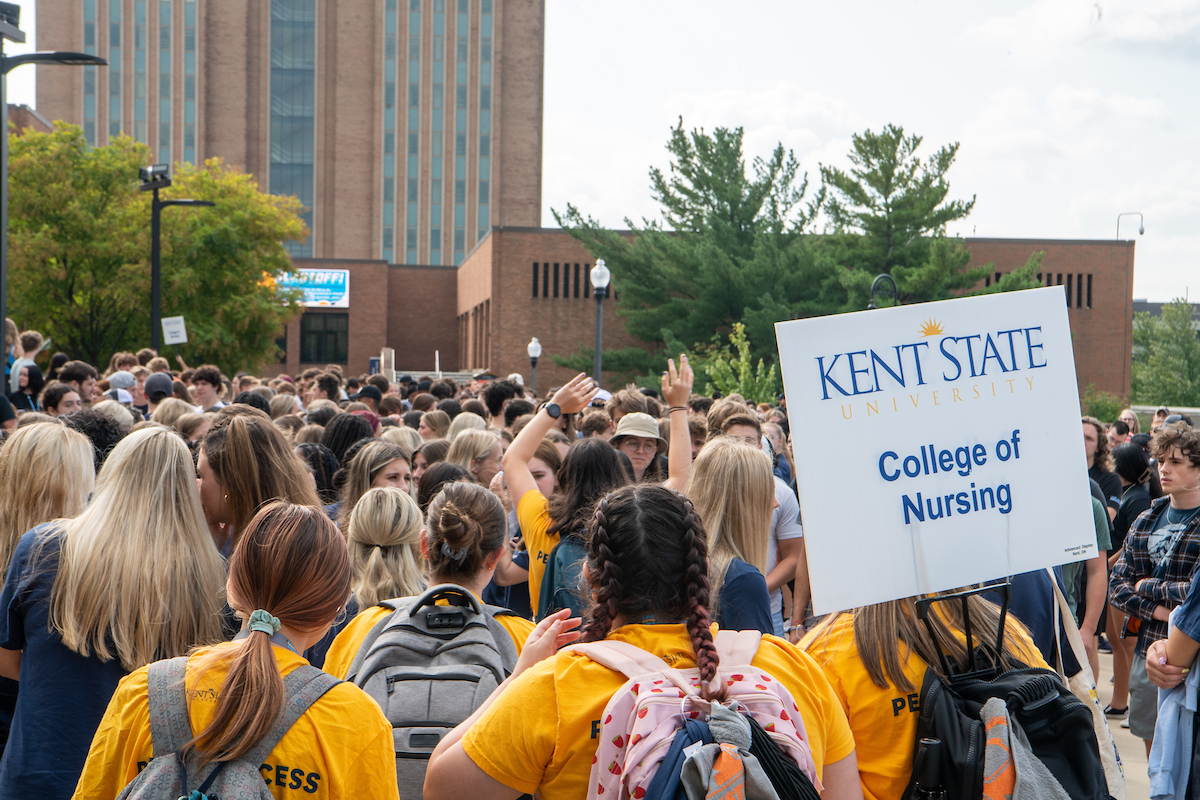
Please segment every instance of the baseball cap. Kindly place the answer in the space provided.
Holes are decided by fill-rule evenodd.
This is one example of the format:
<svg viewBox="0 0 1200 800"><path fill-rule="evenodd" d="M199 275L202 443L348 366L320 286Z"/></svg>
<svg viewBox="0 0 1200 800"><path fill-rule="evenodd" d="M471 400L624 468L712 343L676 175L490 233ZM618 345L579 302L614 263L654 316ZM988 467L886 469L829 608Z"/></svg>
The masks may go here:
<svg viewBox="0 0 1200 800"><path fill-rule="evenodd" d="M136 378L131 372L122 370L115 372L108 377L110 389L130 389L136 384Z"/></svg>
<svg viewBox="0 0 1200 800"><path fill-rule="evenodd" d="M360 391L350 396L349 399L353 401L365 398L371 398L378 404L382 399L382 394L378 388L369 384L367 384L361 387Z"/></svg>
<svg viewBox="0 0 1200 800"><path fill-rule="evenodd" d="M144 386L144 392L148 400L153 403L158 403L174 394L173 380L169 374L160 372L149 375L146 379Z"/></svg>

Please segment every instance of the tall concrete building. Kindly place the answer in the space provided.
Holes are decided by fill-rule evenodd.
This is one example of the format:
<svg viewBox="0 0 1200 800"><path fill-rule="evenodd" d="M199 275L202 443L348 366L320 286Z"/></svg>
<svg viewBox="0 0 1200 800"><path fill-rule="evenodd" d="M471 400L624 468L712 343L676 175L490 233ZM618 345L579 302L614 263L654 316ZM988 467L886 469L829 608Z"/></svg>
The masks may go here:
<svg viewBox="0 0 1200 800"><path fill-rule="evenodd" d="M544 0L38 0L37 42L41 50L80 50L108 58L110 67L47 71L38 76L37 109L42 116L81 124L89 143L100 146L124 132L147 144L158 163L199 162L216 156L252 174L272 193L295 195L306 205L311 237L292 251L301 258L375 260L397 264L458 265L493 226L536 226L540 223Z"/></svg>

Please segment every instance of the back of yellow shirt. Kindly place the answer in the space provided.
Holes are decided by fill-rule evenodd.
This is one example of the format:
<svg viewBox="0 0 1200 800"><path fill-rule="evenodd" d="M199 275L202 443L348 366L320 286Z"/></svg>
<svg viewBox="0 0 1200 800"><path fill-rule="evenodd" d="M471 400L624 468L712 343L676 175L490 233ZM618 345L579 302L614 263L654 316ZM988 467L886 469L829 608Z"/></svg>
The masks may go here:
<svg viewBox="0 0 1200 800"><path fill-rule="evenodd" d="M560 538L558 534L548 533L552 523L548 510L548 499L539 491L531 490L521 497L517 505L518 521L524 543L530 557L529 576L529 588L531 604L536 614L541 584L550 554Z"/></svg>
<svg viewBox="0 0 1200 800"><path fill-rule="evenodd" d="M273 796L281 800L288 798L340 798L351 797L398 798L392 728L376 705L360 688L342 682L325 694L302 715L259 769ZM153 754L149 722L148 667L143 667L124 678L115 692L91 746L74 798L111 800L146 766ZM231 656L241 644L227 644L199 651L190 658L185 681L193 734L201 731L211 723L230 662L221 660L201 674L199 664L212 650L228 650ZM285 648L272 648L283 676L308 662Z"/></svg>
<svg viewBox="0 0 1200 800"><path fill-rule="evenodd" d="M881 688L872 681L861 661L855 641L852 614L845 613L838 616L831 624L808 635L801 644L805 650L822 668L846 712L856 745L856 755L865 800L894 800L901 797L910 779L920 707L920 692L928 668L926 663L900 643L899 659L905 676L915 689L905 693L892 686ZM1022 634L1015 647L1029 666L1047 667L1031 640Z"/></svg>
<svg viewBox="0 0 1200 800"><path fill-rule="evenodd" d="M514 681L463 738L464 749L473 762L491 777L516 790L528 793L540 792L541 800L575 800L587 796L591 763L598 749L597 738L606 704L626 681L626 677L574 651L563 651L531 668ZM780 680L794 696L806 727L813 758L820 774L824 765L843 759L855 749L844 712L819 667L798 649L775 637L765 636L751 664ZM696 667L690 639L683 624L625 625L613 632L608 639L628 642L657 655L679 670Z"/></svg>

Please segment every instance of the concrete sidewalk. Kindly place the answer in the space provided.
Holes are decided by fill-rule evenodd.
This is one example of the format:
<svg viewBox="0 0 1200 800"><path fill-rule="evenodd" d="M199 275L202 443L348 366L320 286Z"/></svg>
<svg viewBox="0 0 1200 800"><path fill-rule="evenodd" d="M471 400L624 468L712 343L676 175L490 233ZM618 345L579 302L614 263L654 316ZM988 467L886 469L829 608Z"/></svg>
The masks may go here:
<svg viewBox="0 0 1200 800"><path fill-rule="evenodd" d="M1120 728L1120 718L1109 718L1109 724L1124 768L1128 800L1148 800L1149 784L1147 773L1147 756L1143 740L1133 736L1128 729ZM1112 685L1110 681L1112 674L1112 654L1101 653L1099 657L1100 674L1097 678L1097 691L1102 707L1108 705L1112 694Z"/></svg>

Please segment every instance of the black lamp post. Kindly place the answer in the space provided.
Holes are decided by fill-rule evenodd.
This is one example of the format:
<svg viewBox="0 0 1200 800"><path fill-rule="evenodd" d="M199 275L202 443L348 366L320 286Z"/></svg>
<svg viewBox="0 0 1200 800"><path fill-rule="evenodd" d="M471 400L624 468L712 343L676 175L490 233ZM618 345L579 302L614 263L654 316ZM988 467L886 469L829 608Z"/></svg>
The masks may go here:
<svg viewBox="0 0 1200 800"><path fill-rule="evenodd" d="M1119 241L1119 230L1121 218L1125 216L1139 216L1139 224L1138 235L1144 235L1144 219L1141 212L1124 212L1119 214L1117 220L1117 233L1116 237Z"/></svg>
<svg viewBox="0 0 1200 800"><path fill-rule="evenodd" d="M531 389L535 397L537 396L536 371L537 362L542 353L542 346L537 337L533 337L527 347L527 353L530 359L531 367Z"/></svg>
<svg viewBox="0 0 1200 800"><path fill-rule="evenodd" d="M152 191L151 244L151 314L151 348L158 352L161 346L161 233L160 229L161 211L164 207L173 206L212 207L215 203L190 199L160 200L158 190L172 186L168 165L160 164L141 168L139 175L143 183L141 187L141 191Z"/></svg>
<svg viewBox="0 0 1200 800"><path fill-rule="evenodd" d="M8 178L8 125L6 79L9 71L25 64L55 64L85 66L106 66L108 62L104 59L90 54L64 51L37 52L8 56L3 53L4 40L22 43L26 41L25 33L19 29L20 6L13 3L0 2L0 321L7 319L7 290Z"/></svg>
<svg viewBox="0 0 1200 800"><path fill-rule="evenodd" d="M596 305L595 341L593 371L593 379L598 387L601 383L602 353L602 307L603 299L608 295L608 288L611 278L611 272L607 268L603 259L598 259L590 272L590 279L593 287Z"/></svg>
<svg viewBox="0 0 1200 800"><path fill-rule="evenodd" d="M892 296L895 305L899 305L898 290L895 282L891 275L884 273L879 275L873 280L870 291L870 301L867 310L876 309L875 299L875 295L881 291ZM890 290L880 288L881 283L890 283Z"/></svg>

